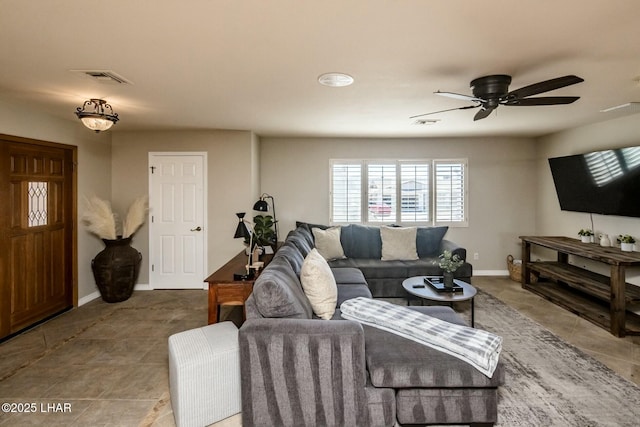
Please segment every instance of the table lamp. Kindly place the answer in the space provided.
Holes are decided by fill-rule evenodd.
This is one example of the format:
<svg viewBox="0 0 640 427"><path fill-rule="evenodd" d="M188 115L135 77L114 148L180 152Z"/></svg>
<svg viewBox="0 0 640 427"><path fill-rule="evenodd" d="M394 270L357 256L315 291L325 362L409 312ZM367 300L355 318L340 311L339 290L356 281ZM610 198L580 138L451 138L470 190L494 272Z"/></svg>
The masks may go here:
<svg viewBox="0 0 640 427"><path fill-rule="evenodd" d="M250 280L254 278L254 273L250 267L252 264L252 259L253 233L250 227L250 223L244 219L245 215L245 211L241 213L236 213L239 220L234 236L234 238L249 238L249 253L245 271L236 273L234 273L234 280Z"/></svg>

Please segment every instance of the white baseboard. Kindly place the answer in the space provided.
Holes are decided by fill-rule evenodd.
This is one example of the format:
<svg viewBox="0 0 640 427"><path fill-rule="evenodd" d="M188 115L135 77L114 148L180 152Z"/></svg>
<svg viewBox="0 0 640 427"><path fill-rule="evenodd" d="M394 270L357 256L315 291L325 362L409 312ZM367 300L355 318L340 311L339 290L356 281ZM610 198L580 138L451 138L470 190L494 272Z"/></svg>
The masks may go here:
<svg viewBox="0 0 640 427"><path fill-rule="evenodd" d="M473 272L473 276L509 276L509 274L508 270L479 270Z"/></svg>
<svg viewBox="0 0 640 427"><path fill-rule="evenodd" d="M95 292L78 299L78 306L81 306L90 302L98 298L100 298L100 294L99 291L95 291Z"/></svg>
<svg viewBox="0 0 640 427"><path fill-rule="evenodd" d="M101 297L100 292L96 291L83 297L78 299L78 306L81 306ZM144 291L153 290L153 288L148 284L136 284L134 288L134 291Z"/></svg>

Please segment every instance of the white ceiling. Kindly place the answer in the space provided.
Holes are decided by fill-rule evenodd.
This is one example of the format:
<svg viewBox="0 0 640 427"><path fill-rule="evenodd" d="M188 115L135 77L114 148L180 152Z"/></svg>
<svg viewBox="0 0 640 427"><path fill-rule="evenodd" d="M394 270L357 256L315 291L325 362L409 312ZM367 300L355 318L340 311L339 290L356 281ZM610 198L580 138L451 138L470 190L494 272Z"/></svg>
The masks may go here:
<svg viewBox="0 0 640 427"><path fill-rule="evenodd" d="M614 113L599 113L600 109L640 100L640 0L563 0L203 0L116 0L93 2L74 0L0 0L0 102L24 104L79 123L73 112L88 98L105 98L122 118L112 130L225 129L251 130L262 136L330 136L403 137L487 135L540 135L614 117ZM470 104L432 94L437 90L470 94L469 81L487 74L508 74L514 77L510 89L573 73L585 79L583 83L553 91L549 95L582 96L574 105L529 107L500 106L489 118L474 123L475 110L452 111L427 117L441 120L433 126L416 126L408 116ZM103 84L69 70L111 70L133 82L129 85ZM346 88L321 87L316 81L319 74L337 71L353 75L356 83Z"/></svg>

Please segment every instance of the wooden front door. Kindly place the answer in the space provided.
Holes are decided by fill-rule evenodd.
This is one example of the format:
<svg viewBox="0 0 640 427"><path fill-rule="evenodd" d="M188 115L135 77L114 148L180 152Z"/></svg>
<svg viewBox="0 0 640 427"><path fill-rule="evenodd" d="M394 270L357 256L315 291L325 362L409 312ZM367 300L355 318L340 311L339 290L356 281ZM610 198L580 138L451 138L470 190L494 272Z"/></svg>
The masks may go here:
<svg viewBox="0 0 640 427"><path fill-rule="evenodd" d="M0 136L0 339L73 306L75 275L74 248L75 194L73 174L74 147L10 137Z"/></svg>

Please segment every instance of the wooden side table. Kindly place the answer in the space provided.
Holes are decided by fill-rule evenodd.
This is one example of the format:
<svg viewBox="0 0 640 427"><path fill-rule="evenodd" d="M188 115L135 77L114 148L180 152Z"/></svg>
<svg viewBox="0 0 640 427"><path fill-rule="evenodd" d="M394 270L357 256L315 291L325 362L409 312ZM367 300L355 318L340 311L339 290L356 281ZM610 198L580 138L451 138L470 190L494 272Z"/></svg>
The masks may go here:
<svg viewBox="0 0 640 427"><path fill-rule="evenodd" d="M219 305L239 305L243 306L243 319L246 319L246 310L244 306L246 300L252 292L253 284L259 273L259 271L253 279L241 281L234 279L234 274L245 270L248 258L243 250L224 265L204 280L209 283L208 296L208 324L218 323L219 319ZM264 255L265 267L272 258L274 255Z"/></svg>

